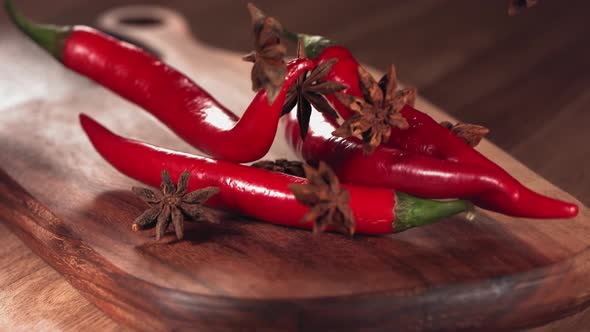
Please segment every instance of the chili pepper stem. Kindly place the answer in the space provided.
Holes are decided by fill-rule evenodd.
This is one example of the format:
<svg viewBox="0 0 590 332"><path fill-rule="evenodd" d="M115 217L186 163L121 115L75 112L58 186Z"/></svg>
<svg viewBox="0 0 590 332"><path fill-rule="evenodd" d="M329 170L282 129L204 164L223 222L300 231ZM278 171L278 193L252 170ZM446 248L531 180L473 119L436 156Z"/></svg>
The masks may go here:
<svg viewBox="0 0 590 332"><path fill-rule="evenodd" d="M395 218L393 225L395 232L400 232L411 228L425 225L439 221L459 213L468 211L468 214L472 214L472 205L467 201L463 200L437 201L419 198L400 192L396 192Z"/></svg>
<svg viewBox="0 0 590 332"><path fill-rule="evenodd" d="M313 59L317 57L326 47L331 46L336 44L332 41L322 36L316 35L311 35L300 33L295 33L285 29L283 31L283 35L286 39L296 43L297 43L300 39L302 43L305 50L305 53L308 58Z"/></svg>
<svg viewBox="0 0 590 332"><path fill-rule="evenodd" d="M44 25L33 23L24 16L19 13L11 0L6 0L4 4L5 9L13 23L23 32L36 42L40 46L47 51L58 60L61 60L62 56L63 43L71 32L71 27L60 27L52 25Z"/></svg>
<svg viewBox="0 0 590 332"><path fill-rule="evenodd" d="M283 35L286 39L291 41L294 42L298 42L299 38L299 33L295 33L287 29L284 29L283 31Z"/></svg>

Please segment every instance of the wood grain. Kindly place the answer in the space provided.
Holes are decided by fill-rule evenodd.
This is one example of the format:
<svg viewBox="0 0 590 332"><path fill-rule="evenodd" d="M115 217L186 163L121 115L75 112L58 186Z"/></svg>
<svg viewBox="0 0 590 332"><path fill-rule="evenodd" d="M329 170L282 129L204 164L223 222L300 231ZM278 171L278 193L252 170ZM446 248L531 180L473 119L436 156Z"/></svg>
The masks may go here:
<svg viewBox="0 0 590 332"><path fill-rule="evenodd" d="M0 281L0 327L6 331L79 331L84 330L117 331L126 330L100 311L77 292L72 290L72 286L58 273L52 269L27 247L5 226L0 224L0 239L4 245L2 249L2 277Z"/></svg>
<svg viewBox="0 0 590 332"><path fill-rule="evenodd" d="M579 287L584 287L585 256L559 264L553 264L584 250L588 244L587 229L581 220L573 224L536 222L524 220L518 224L493 215L477 224L465 224L460 219L446 222L443 229L430 227L389 238L360 238L351 243L338 237L328 236L320 241L310 238L306 232L287 230L251 222L243 225L234 220L212 229L195 227L189 243L173 243L173 251L197 250L197 254L162 269L174 277L164 282L187 291L214 294L231 294L270 297L290 294L291 288L274 284L268 289L255 283L244 288L226 276L241 275L240 285L246 280L280 280L291 277L302 290L300 303L273 303L272 309L281 308L276 322L265 322L276 327L322 328L324 324L352 328L367 321L354 321L355 311L370 315L383 327L409 327L425 330L445 327L450 330L478 328L523 327L522 319L540 324L587 306L587 292L572 293ZM89 222L93 231L105 231L103 238L90 241L108 249L89 255L89 261L106 264L108 272L117 275L122 272L150 270L172 254L163 253L148 235L139 239L129 233L124 220L131 221L134 212L139 212L141 204L127 193L118 190L130 186L131 182L118 176L95 156L77 131L72 131L76 110L94 114L120 132L186 151L193 152L148 117L137 118L138 110L83 80L63 73L48 61L45 65L59 75L51 76L78 90L74 95L67 91L51 100L39 99L6 108L3 114L3 150L2 165L40 201L39 210L46 204L74 233L79 230L78 222ZM456 282L523 272L511 280L490 278L488 288L476 288L481 292L471 292L468 300L477 301L477 306L458 303L454 312L444 317L435 315L423 325L416 325L412 313L424 318L424 309L407 305L409 296L417 294L429 310L436 311L442 299L461 301L437 289ZM214 93L232 96L226 103L239 110L249 98L246 82L227 85L227 79L218 81L199 75L197 80L205 81ZM176 45L177 52L168 54L168 59L187 72L202 74L204 68L220 67L207 62L196 65L191 60L198 48L185 48L185 44L172 39L159 42L165 46ZM486 142L482 149L492 154L527 184L547 191L548 184L530 172L523 172L522 166ZM84 295L121 321L138 327L138 315L134 308L112 309L118 305L84 291ZM342 296L339 300L308 303L305 297L316 292L321 280L330 280L330 288L321 290L324 296ZM93 275L81 287L94 291L118 290L115 285ZM208 277L216 276L222 285L189 284L194 273ZM30 137L10 137L17 128L47 145L30 149ZM118 259L130 257L144 262L118 262L119 266L111 267L99 257ZM218 264L217 271L208 264L188 273L186 265L195 261ZM55 195L87 190L86 185L90 190L61 203ZM382 291L390 288L392 293L372 294L360 301L350 293ZM48 219L23 213L21 217L44 227ZM121 240L134 247L113 253L110 245ZM243 68L238 65L224 72L234 81L231 74L242 77ZM365 261L351 263L347 255L360 250ZM469 323L454 315L462 310L477 318ZM72 165L87 165L92 170L81 174L71 170ZM89 159L81 160L70 151L82 147ZM237 304L215 303L220 311L233 309ZM164 281L142 276L151 288ZM247 311L268 309L246 302ZM514 312L491 312L500 304ZM276 270L261 270L269 261L275 263ZM31 124L21 125L22 116L35 119ZM150 321L150 327L163 329L164 323ZM304 285L303 277L315 277L310 286ZM565 308L557 304L565 299L573 300ZM580 98L570 109L582 106L585 99ZM51 171L55 178L49 179L39 172ZM489 308L489 312L472 312L479 307ZM243 317L240 326L255 322ZM342 316L330 314L330 308L339 310ZM210 323L217 327L214 321L220 317L213 314ZM408 320L391 321L406 314ZM493 302L488 302L490 293L497 295ZM25 183L45 183L39 188ZM324 322L315 321L320 314L324 316ZM319 269L314 275L305 269ZM451 289L457 296L464 294L455 289ZM150 296L161 295L152 289ZM280 145L272 153L281 153ZM104 230L105 223L114 229ZM388 309L379 308L386 302ZM105 288L95 286L99 281ZM536 273L525 273L534 268ZM562 236L569 238L565 244Z"/></svg>

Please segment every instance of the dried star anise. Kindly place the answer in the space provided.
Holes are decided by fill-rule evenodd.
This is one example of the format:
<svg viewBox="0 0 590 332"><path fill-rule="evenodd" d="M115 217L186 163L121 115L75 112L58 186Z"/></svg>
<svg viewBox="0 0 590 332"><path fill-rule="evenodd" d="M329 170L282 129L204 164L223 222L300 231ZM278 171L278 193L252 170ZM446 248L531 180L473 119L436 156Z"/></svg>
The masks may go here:
<svg viewBox="0 0 590 332"><path fill-rule="evenodd" d="M142 229L153 227L155 222L156 232L156 240L161 239L171 222L173 224L176 235L179 240L183 238L185 217L189 217L198 220L216 221L210 209L201 205L205 201L219 192L219 187L206 187L186 194L190 174L187 170L181 174L178 181L178 187L173 183L168 172L165 170L161 173L162 181L160 188L160 192L146 188L134 187L132 189L135 194L151 207L138 217L134 222L132 228L135 231Z"/></svg>
<svg viewBox="0 0 590 332"><path fill-rule="evenodd" d="M352 236L355 230L355 223L352 211L349 205L350 197L348 190L340 188L339 181L334 173L324 162L320 162L317 170L306 164L303 165L307 179L307 184L290 184L289 188L293 193L298 201L303 204L310 207L309 211L303 216L303 221L310 222L314 222L314 233L322 232L329 226L345 234Z"/></svg>
<svg viewBox="0 0 590 332"><path fill-rule="evenodd" d="M300 161L292 161L285 159L277 159L274 161L266 160L259 161L251 165L254 167L263 169L273 171L279 172L300 177L305 177L305 173L303 167L303 163Z"/></svg>
<svg viewBox="0 0 590 332"><path fill-rule="evenodd" d="M449 129L451 132L465 141L471 146L473 147L477 146L480 142L490 131L489 129L483 126L472 124L458 122L457 124L453 125L449 121L444 121L439 124Z"/></svg>
<svg viewBox="0 0 590 332"><path fill-rule="evenodd" d="M255 91L265 89L269 103L272 104L276 98L280 90L286 76L287 68L284 58L286 52L286 48L281 42L281 38L283 31L281 24L274 17L268 17L259 9L250 3L248 3L248 9L250 13L252 21L255 39L255 50L242 58L246 61L255 62L251 72L252 88Z"/></svg>
<svg viewBox="0 0 590 332"><path fill-rule="evenodd" d="M310 73L306 72L297 79L296 84L292 85L287 93L282 114L287 114L297 105L297 117L300 129L300 133L303 140L305 140L308 130L310 118L312 110L312 105L317 110L323 113L336 118L338 115L332 106L324 96L343 90L347 87L339 82L323 80L338 60L335 58L324 62L315 67ZM301 58L305 57L305 50L300 39L298 43L297 57Z"/></svg>
<svg viewBox="0 0 590 332"><path fill-rule="evenodd" d="M522 12L522 11L535 5L538 3L538 0L509 0L509 6L508 13L511 17L512 16L516 15Z"/></svg>
<svg viewBox="0 0 590 332"><path fill-rule="evenodd" d="M398 85L395 68L392 64L388 72L378 84L373 78L362 66L358 66L359 80L359 85L365 99L345 94L336 93L337 99L356 113L351 116L337 129L331 134L345 138L353 136L362 136L365 154L370 154L384 141L388 141L391 133L391 127L405 129L410 126L400 112L405 104L413 105L416 98L416 89L412 88L397 90Z"/></svg>

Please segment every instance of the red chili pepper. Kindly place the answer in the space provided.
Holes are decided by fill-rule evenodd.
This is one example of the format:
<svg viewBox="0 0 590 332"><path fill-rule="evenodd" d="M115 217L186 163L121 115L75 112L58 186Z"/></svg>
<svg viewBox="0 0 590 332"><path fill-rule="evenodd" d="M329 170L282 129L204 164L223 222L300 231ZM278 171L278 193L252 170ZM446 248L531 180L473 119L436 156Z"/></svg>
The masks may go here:
<svg viewBox="0 0 590 332"><path fill-rule="evenodd" d="M247 216L280 225L312 229L313 225L309 223L302 223L301 220L308 208L297 201L287 186L293 183L305 183L305 179L284 174L164 149L141 142L124 138L116 135L89 117L81 114L80 119L83 128L97 151L112 165L122 173L146 184L156 187L160 185L160 172L165 169L175 176L186 170L190 171L189 191L202 187L216 186L220 188L220 192L206 203L225 208ZM464 211L468 208L468 203L460 200L440 202L421 199L386 189L343 185L350 193L350 205L355 219L357 232L365 234L385 234L427 224Z"/></svg>
<svg viewBox="0 0 590 332"><path fill-rule="evenodd" d="M427 198L475 197L491 191L518 200L518 191L510 185L505 177L498 177L496 173L474 165L457 163L412 153L391 147L383 146L378 147L371 155L364 155L362 143L355 139L348 139L332 136L332 132L337 128L336 124L328 120L318 112L312 112L308 134L304 142L301 138L296 114L289 114L284 118L285 132L288 143L301 159L313 163L323 160L332 168L342 182L369 186L393 188L409 194Z"/></svg>
<svg viewBox="0 0 590 332"><path fill-rule="evenodd" d="M519 201L512 202L497 194L488 194L477 198L473 201L479 206L515 216L535 218L566 218L575 217L578 213L578 205L554 199L535 192L524 186L499 166L491 161L429 116L409 106L402 108L402 114L408 121L410 128L405 132L396 128L392 130L391 138L388 143L393 146L397 146L405 150L441 158L447 160L468 164L477 165L494 171L505 176L512 185L518 188Z"/></svg>
<svg viewBox="0 0 590 332"><path fill-rule="evenodd" d="M249 162L262 158L268 151L275 137L287 90L304 71L313 69L314 65L309 59L296 59L288 64L288 72L279 95L270 106L264 90L260 91L240 118L223 106L207 92L184 75L141 49L113 38L91 28L79 26L69 27L44 26L32 23L16 12L12 2L6 1L6 8L14 23L37 43L69 68L93 80L148 111L156 117L182 138L199 150L216 158L234 162Z"/></svg>
<svg viewBox="0 0 590 332"><path fill-rule="evenodd" d="M387 145L409 152L460 163L464 165L469 164L487 169L487 172L496 172L495 178L502 178L506 180L505 186L518 188L518 199L497 193L488 193L475 198L474 203L479 206L513 216L536 218L569 218L578 215L578 205L546 197L527 188L511 176L504 170L467 144L447 129L440 125L429 116L407 105L400 111L411 127L407 129L392 128L391 137ZM345 52L343 46L329 46L321 50L313 43L329 45L330 43L318 36L310 36L299 34L305 44L306 49L313 49L314 53L319 55L313 60L318 64L333 58L337 58L339 67L334 66L325 79L337 81L348 86L343 92L354 96L363 97L358 82L358 63L352 56L350 52ZM340 116L346 119L353 113L333 96L326 96L332 102Z"/></svg>
<svg viewBox="0 0 590 332"><path fill-rule="evenodd" d="M269 106L264 92L258 94L240 121L202 89L172 68L166 66L148 54L127 44L119 42L94 30L82 27L62 28L32 24L16 13L10 1L7 1L7 10L18 27L67 66L85 75L110 88L124 97L139 104L156 116L189 142L205 152L223 159L239 162L251 161L259 158L266 153L276 132L277 122L288 86L304 71L312 68L313 64L306 60L299 60L292 63L284 85L278 98ZM343 70L342 74L334 70L336 80L349 84L349 94L361 93L350 81L356 72L352 73ZM342 57L342 69L357 62L341 48L331 48L329 52ZM510 196L494 194L495 203L510 208ZM270 113L270 125L260 125L260 120L266 111ZM244 138L248 138L250 149L245 149L242 145ZM484 200L482 204L490 203Z"/></svg>

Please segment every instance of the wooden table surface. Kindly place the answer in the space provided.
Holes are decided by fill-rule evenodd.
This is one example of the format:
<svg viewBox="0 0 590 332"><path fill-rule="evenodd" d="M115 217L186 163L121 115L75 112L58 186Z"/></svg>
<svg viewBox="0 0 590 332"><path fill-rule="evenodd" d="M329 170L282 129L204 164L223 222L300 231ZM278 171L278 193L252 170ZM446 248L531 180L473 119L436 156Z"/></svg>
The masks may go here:
<svg viewBox="0 0 590 332"><path fill-rule="evenodd" d="M280 18L284 25L304 31L322 33L349 46L360 60L382 69L391 62L396 63L401 80L418 87L421 94L449 113L465 121L479 123L492 128L491 140L545 178L590 206L590 188L585 181L585 173L590 165L590 150L583 144L590 140L590 131L583 130L590 117L586 106L590 104L590 38L586 15L590 3L582 1L569 1L566 7L559 1L541 1L540 5L517 17L507 17L505 1L449 1L431 0L409 1L366 0L361 2L315 1L279 2L267 0L256 2L260 7ZM85 329L115 330L120 328L70 287L65 280L38 258L4 227L0 225L0 312L0 330L78 330ZM194 2L174 1L142 1L142 3L157 3L178 9L188 17L205 18L191 21L192 30L202 40L214 45L244 52L250 49L250 41L247 34L236 33L249 23L241 2L211 0ZM49 5L30 0L16 2L29 16L50 22L92 24L97 14L110 7L123 4L119 1L55 1ZM4 62L0 67L1 87L10 87L9 69L12 64ZM3 15L0 19L0 43L7 34L14 33ZM10 326L19 317L29 325ZM61 317L49 323L44 317ZM20 96L7 96L17 103ZM219 16L224 15L225 19L219 23ZM542 329L550 332L551 325ZM41 52L30 55L41 57Z"/></svg>

